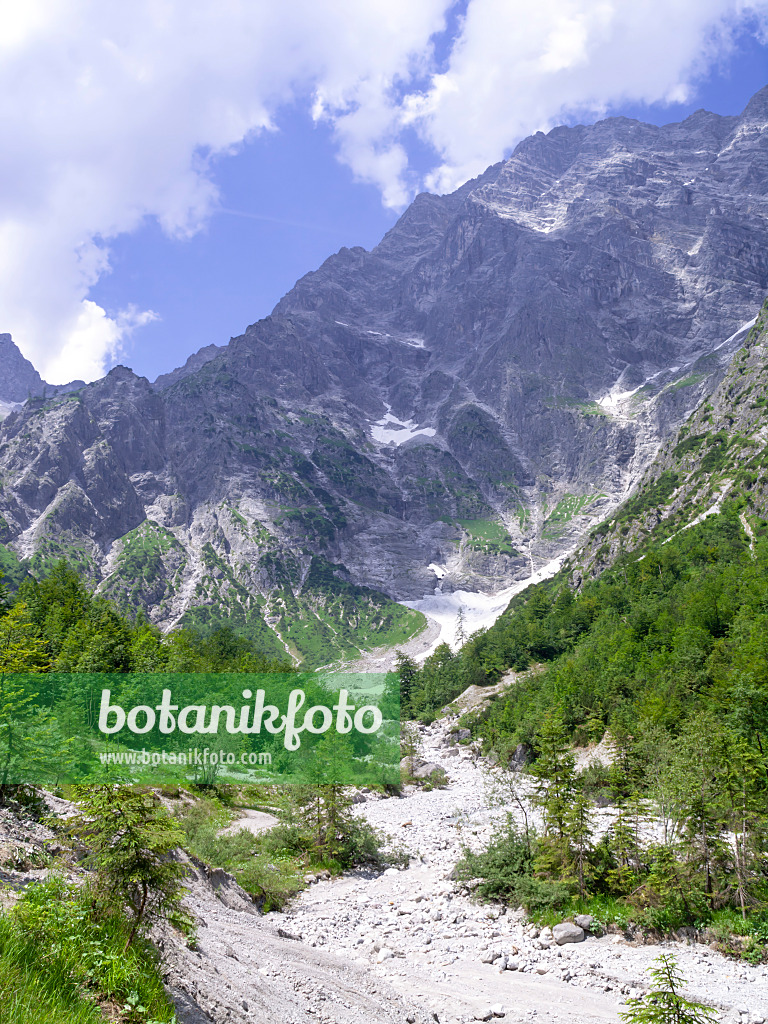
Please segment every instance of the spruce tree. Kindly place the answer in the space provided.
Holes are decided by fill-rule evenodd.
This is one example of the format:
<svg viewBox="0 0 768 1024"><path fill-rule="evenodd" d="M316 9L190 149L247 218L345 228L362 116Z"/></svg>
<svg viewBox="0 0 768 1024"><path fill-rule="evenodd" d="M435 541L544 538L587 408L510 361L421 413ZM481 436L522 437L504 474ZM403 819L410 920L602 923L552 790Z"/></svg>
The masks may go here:
<svg viewBox="0 0 768 1024"><path fill-rule="evenodd" d="M660 966L650 968L649 972L655 985L643 1000L635 999L628 1000L629 1009L619 1014L624 1024L715 1024L718 1015L715 1010L700 1003L687 1000L678 993L685 981L672 954L662 954L654 961Z"/></svg>
<svg viewBox="0 0 768 1024"><path fill-rule="evenodd" d="M184 843L184 834L171 816L165 811L156 795L124 786L96 785L80 788L77 792L80 813L66 823L67 832L87 848L85 864L96 872L98 897L107 911L111 906L129 912L131 927L126 943L126 949L139 933L177 910L183 895L184 866L172 857L173 851Z"/></svg>

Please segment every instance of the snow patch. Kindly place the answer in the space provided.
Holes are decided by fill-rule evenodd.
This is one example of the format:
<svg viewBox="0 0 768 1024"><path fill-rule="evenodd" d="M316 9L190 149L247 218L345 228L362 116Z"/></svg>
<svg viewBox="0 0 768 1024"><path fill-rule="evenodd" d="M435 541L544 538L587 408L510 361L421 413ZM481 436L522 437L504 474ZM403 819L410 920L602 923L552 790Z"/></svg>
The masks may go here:
<svg viewBox="0 0 768 1024"><path fill-rule="evenodd" d="M641 385L630 391L617 392L613 389L596 402L599 406L609 412L616 413L619 411L621 405L627 401L637 393L643 385Z"/></svg>
<svg viewBox="0 0 768 1024"><path fill-rule="evenodd" d="M464 634L467 638L477 630L489 628L507 607L511 598L528 587L554 576L562 566L566 556L562 556L548 563L525 580L519 581L504 590L492 595L481 592L470 592L459 590L449 594L436 593L415 601L404 601L400 602L408 607L422 612L437 622L441 628L439 636L428 650L419 656L419 660L425 659L442 643L446 643L454 650L458 650L457 634L460 618ZM433 563L429 567L436 572L440 568Z"/></svg>
<svg viewBox="0 0 768 1024"><path fill-rule="evenodd" d="M716 351L733 341L739 338L739 336L746 333L754 326L757 321L757 315L752 320L748 321L739 328L728 338L713 349L713 351Z"/></svg>
<svg viewBox="0 0 768 1024"><path fill-rule="evenodd" d="M419 435L429 437L435 436L437 430L427 427L419 427L414 420L402 421L391 412L391 407L386 404L387 412L385 416L371 426L371 432L374 440L385 445L393 443L398 446Z"/></svg>

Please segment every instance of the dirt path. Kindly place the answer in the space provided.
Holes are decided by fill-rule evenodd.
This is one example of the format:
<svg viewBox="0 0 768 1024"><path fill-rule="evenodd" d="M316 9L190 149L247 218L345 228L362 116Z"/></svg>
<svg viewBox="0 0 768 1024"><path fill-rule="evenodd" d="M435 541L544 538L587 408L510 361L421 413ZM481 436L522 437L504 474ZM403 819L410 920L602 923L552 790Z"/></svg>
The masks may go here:
<svg viewBox="0 0 768 1024"><path fill-rule="evenodd" d="M613 935L558 947L549 933L526 924L522 914L476 903L448 877L464 846L485 844L502 809L489 810L486 795L489 780L474 750L450 743L449 721L422 730L422 757L444 768L451 782L445 790L409 792L403 799L370 799L355 810L396 837L412 856L409 868L376 874L360 871L309 887L286 913L258 917L224 874L218 898L201 878L190 901L205 926L200 928L199 953L176 949L172 985L192 1003L179 1013L180 1024L215 1022L298 1024L311 1021L333 1024L440 1021L457 1024L494 1017L508 1021L548 1024L617 1024L624 1000L645 988L645 970L660 952L673 950L690 985L688 995L719 1007L721 1024L759 1024L768 1018L768 969L729 961L705 946L678 944L635 946ZM209 1015L195 1017L194 1002Z"/></svg>
<svg viewBox="0 0 768 1024"><path fill-rule="evenodd" d="M433 647L441 632L440 624L426 615L427 623L424 629L414 637L396 648L388 647L377 648L365 653L358 659L343 666L343 671L358 673L368 672L373 673L387 672L395 668L396 662L396 652L401 651L410 657L418 661Z"/></svg>
<svg viewBox="0 0 768 1024"><path fill-rule="evenodd" d="M271 828L279 822L279 818L271 814L251 809L242 809L240 817L219 832L219 836L232 835L240 831L245 830L257 835Z"/></svg>

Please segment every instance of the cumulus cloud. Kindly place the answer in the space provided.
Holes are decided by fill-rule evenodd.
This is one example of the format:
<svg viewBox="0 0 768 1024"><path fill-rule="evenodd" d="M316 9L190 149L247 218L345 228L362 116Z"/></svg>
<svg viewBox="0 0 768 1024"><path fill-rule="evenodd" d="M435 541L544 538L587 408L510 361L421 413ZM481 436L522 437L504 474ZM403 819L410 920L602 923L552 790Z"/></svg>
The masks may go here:
<svg viewBox="0 0 768 1024"><path fill-rule="evenodd" d="M767 0L644 0L640 3L623 0L538 0L534 5L522 0L470 0L459 36L454 43L446 70L434 76L427 91L410 93L403 101L403 118L415 124L444 159L429 178L429 186L444 192L485 169L521 138L537 130L546 130L573 113L592 118L623 102L686 102L694 95L696 80L731 50L736 33L750 23L758 31L765 29L768 16Z"/></svg>
<svg viewBox="0 0 768 1024"><path fill-rule="evenodd" d="M155 217L168 235L184 238L198 232L216 207L215 160L263 132L279 129L281 106L298 100L332 126L340 158L360 180L379 186L385 204L398 209L408 201L416 185L409 167L407 139L414 129L437 153L428 186L444 192L500 158L520 137L578 111L593 115L625 100L653 102L688 98L698 75L729 50L735 31L748 21L766 25L768 0L537 0L467 0L452 40L440 40L448 58L437 69L433 49L455 0L213 0L134 0L126 5L91 0L0 0L0 330L10 330L24 351L51 381L98 376L119 354L128 334L156 314L131 308L109 314L89 299L89 290L109 268L109 241Z"/></svg>
<svg viewBox="0 0 768 1024"><path fill-rule="evenodd" d="M404 202L405 153L393 139L398 113L390 98L398 82L412 81L429 54L431 36L441 29L447 0L328 0L133 0L125 5L88 0L0 0L0 330L11 331L25 353L53 383L76 376L97 377L118 354L128 333L154 314L129 309L109 316L88 298L89 289L109 268L108 240L139 227L146 218L155 217L170 236L187 237L199 230L218 202L212 158L235 151L244 141L273 128L281 106L300 97L339 122L340 149L360 177L376 182L393 205Z"/></svg>

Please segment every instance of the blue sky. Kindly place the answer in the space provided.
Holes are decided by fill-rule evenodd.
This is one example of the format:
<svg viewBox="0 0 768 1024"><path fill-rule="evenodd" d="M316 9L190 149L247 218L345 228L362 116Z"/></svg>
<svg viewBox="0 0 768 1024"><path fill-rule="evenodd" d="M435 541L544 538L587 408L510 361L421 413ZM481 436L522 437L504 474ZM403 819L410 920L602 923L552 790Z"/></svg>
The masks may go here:
<svg viewBox="0 0 768 1024"><path fill-rule="evenodd" d="M629 6L621 0L541 0L534 12L518 0L385 0L292 0L278 7L267 0L198 1L194 19L180 0L137 0L116 18L94 0L69 0L65 28L56 0L36 0L23 15L8 7L0 62L0 122L4 137L0 165L0 331L8 330L48 379L93 378L119 361L152 378L179 365L201 345L223 343L269 312L294 281L344 245L374 246L415 192L426 187L445 192L500 158L531 130L618 113L658 123L679 120L700 107L735 114L768 79L768 3L724 0L652 0Z"/></svg>

